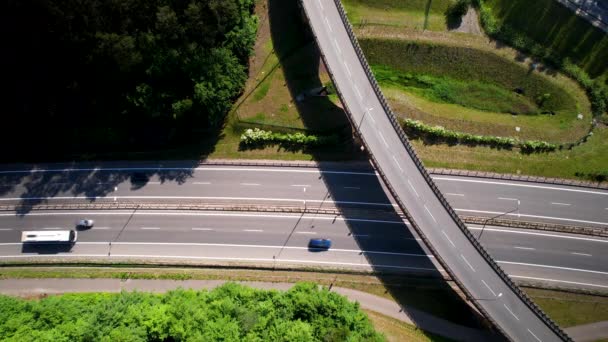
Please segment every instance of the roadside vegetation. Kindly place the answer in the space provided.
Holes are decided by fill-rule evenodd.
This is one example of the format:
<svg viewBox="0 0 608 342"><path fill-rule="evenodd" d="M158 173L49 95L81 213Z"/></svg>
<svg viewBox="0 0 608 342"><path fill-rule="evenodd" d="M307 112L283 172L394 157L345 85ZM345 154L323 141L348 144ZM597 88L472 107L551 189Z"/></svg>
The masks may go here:
<svg viewBox="0 0 608 342"><path fill-rule="evenodd" d="M404 124L425 164L432 167L455 168L567 178L581 178L597 181L605 181L608 163L604 157L608 150L603 116L598 113L598 100L603 96L596 87L603 78L592 79L583 69L577 58L561 59L565 63L555 64L508 40L495 41L481 35L452 32L454 17L466 13L459 5L485 6L486 19L482 10L480 24L487 30L486 20L488 11L496 18L494 4L501 3L505 13L510 15L511 6L519 8L521 17L533 22L542 15L536 12L544 6L535 4L531 13L523 13L527 2L490 0L485 1L471 0L448 2L444 13L445 27L424 28L382 24L384 16L391 18L391 11L366 11L364 18L355 9L359 6L383 8L383 0L344 0L345 6L355 8L354 14L349 10L348 14L367 57L394 111L404 119ZM592 32L596 29L564 8L559 17L576 22L577 30L593 41L594 49L585 61L595 58L604 45ZM418 5L418 13L424 13L428 1ZM553 2L543 15L551 13L558 4ZM592 132L592 119L599 123ZM503 43L511 44L522 51L508 47ZM425 129L413 132L412 126ZM520 31L524 33L525 24Z"/></svg>
<svg viewBox="0 0 608 342"><path fill-rule="evenodd" d="M366 314L358 308L358 304L349 302L346 298L310 283L301 283L284 292L259 290L232 283L229 283L210 291L176 290L163 294L153 294L134 292L125 292L118 294L69 294L53 296L38 300L27 300L4 296L0 296L0 338L4 341L42 341L59 340L82 341L133 341L172 340L239 341L246 340L281 341L384 341L384 337L375 331Z"/></svg>
<svg viewBox="0 0 608 342"><path fill-rule="evenodd" d="M21 141L3 155L5 159L48 158L79 154L83 155L115 151L143 151L175 147L208 139L214 140L233 102L240 94L247 79L247 64L256 36L258 20L253 14L254 0L166 1L155 0L95 1L52 1L39 2L11 2L3 6L3 26L7 39L1 47L2 64L5 68L4 81L9 86L3 94L4 116L12 125L6 125L1 140L6 144Z"/></svg>
<svg viewBox="0 0 608 342"><path fill-rule="evenodd" d="M208 280L282 282L294 283L299 282L312 282L326 287L337 286L365 292L396 301L403 305L410 306L456 323L467 325L463 312L469 314L465 303L437 279L427 279L396 276L382 280L374 275L348 274L316 271L274 271L229 269L205 269L197 268L181 269L159 268L134 268L130 265L128 270L119 268L63 267L3 268L0 272L0 279L9 279L32 278L36 279L55 278L96 278L139 279ZM524 287L522 289L554 320L563 327L568 327L608 320L608 294L588 294ZM419 335L421 341L426 341L421 335L427 335L433 342L441 339L406 324L375 313L371 311L366 311L377 330L383 332L390 342L393 333L402 334L400 341L409 341L407 337L411 334Z"/></svg>

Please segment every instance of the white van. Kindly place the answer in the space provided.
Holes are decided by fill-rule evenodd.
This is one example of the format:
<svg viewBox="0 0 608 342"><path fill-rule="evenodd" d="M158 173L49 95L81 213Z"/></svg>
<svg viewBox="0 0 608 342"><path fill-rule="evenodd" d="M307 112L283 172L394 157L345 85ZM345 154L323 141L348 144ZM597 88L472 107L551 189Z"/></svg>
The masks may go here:
<svg viewBox="0 0 608 342"><path fill-rule="evenodd" d="M75 243L77 240L77 232L73 230L58 230L54 231L22 231L21 242L24 243L28 243L32 244L37 243Z"/></svg>

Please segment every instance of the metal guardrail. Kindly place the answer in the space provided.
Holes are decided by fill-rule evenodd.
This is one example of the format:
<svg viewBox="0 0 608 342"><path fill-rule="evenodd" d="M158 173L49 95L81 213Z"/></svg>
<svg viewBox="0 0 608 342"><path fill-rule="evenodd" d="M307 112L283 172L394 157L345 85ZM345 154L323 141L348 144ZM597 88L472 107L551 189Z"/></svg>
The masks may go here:
<svg viewBox="0 0 608 342"><path fill-rule="evenodd" d="M334 0L355 51L378 98L401 141L430 187L454 221L471 243L501 278L522 301L553 331L564 341L573 341L570 337L534 303L508 276L467 228L437 187L411 145L397 119L380 89L363 52L357 40L352 27L347 17L346 12L340 0ZM474 298L466 288L453 273L431 244L421 228L415 222L380 168L375 158L370 154L374 163L377 167L379 173L400 207L406 215L412 225L418 232L426 244L433 252L438 260L467 296ZM479 303L472 301L475 306L490 320L495 323ZM367 145L363 136L358 132L361 139ZM325 59L324 53L320 54ZM496 323L495 327L500 328Z"/></svg>

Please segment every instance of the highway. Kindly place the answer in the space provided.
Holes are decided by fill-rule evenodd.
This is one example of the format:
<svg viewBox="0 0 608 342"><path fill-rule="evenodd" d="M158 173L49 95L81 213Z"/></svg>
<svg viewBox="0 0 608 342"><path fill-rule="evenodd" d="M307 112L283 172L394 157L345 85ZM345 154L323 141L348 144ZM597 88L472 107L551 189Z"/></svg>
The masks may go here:
<svg viewBox="0 0 608 342"><path fill-rule="evenodd" d="M179 201L202 201L214 203L242 203L296 205L325 206L352 207L372 209L385 209L396 203L372 169L358 169L341 166L326 168L212 166L196 165L192 162L174 162L169 166L163 167L153 163L102 163L91 166L83 164L62 172L66 165L38 165L35 173L28 172L34 167L28 166L0 169L0 204L39 202L44 198L48 203L101 200L105 198L119 202L150 201L162 202ZM449 176L434 176L434 180L458 213L463 215L492 217L512 211L504 218L594 227L608 227L608 191L547 184ZM132 176L141 172L148 177L142 181L135 182Z"/></svg>
<svg viewBox="0 0 608 342"><path fill-rule="evenodd" d="M49 258L70 257L122 258L141 259L161 258L213 263L230 262L265 264L276 261L280 265L317 266L359 270L375 270L430 274L436 274L440 268L426 247L420 245L421 240L404 223L394 216L371 218L348 218L320 215L274 214L222 212L158 211L57 211L43 212L38 211L24 216L7 213L0 214L0 260L17 260L27 257ZM516 279L525 281L546 282L553 286L585 288L592 290L608 290L608 240L554 233L486 227L481 240L507 272ZM73 248L26 248L20 242L20 232L24 230L41 230L74 229L74 222L83 217L92 218L97 222L92 230L79 230L79 240ZM333 246L329 251L318 252L307 248L308 240L313 237L332 238ZM475 233L479 233L479 227L470 227Z"/></svg>
<svg viewBox="0 0 608 342"><path fill-rule="evenodd" d="M509 339L517 341L556 341L567 337L558 327L549 325L547 318L531 307L481 253L461 228L459 220L450 215L449 208L441 200L441 195L433 191L432 183L425 178L422 170L418 167L416 157L411 154L393 126L389 116L365 71L365 67L352 42L340 12L339 3L319 0L301 0L302 7L312 29L326 65L348 114L351 122L360 134L388 186L397 197L403 210L407 210L426 241L440 260L457 279L462 290L469 293L474 299L475 305L484 312Z"/></svg>

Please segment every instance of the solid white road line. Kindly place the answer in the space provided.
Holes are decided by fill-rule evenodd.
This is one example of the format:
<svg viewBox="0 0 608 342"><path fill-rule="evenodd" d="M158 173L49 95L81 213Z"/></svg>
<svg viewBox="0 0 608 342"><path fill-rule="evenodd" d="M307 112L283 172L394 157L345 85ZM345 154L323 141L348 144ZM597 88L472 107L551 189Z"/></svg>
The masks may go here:
<svg viewBox="0 0 608 342"><path fill-rule="evenodd" d="M297 184L293 185L290 186L294 187L311 187L311 185L300 185Z"/></svg>
<svg viewBox="0 0 608 342"><path fill-rule="evenodd" d="M460 254L461 257L468 266L473 272L476 272L472 265L471 265L463 254Z"/></svg>
<svg viewBox="0 0 608 342"><path fill-rule="evenodd" d="M90 229L97 230L109 230L112 228L110 227L94 227Z"/></svg>
<svg viewBox="0 0 608 342"><path fill-rule="evenodd" d="M64 228L52 227L46 227L41 229L46 230L60 230Z"/></svg>
<svg viewBox="0 0 608 342"><path fill-rule="evenodd" d="M437 222L436 220L426 205L425 203L424 207L427 212L433 220L436 224Z"/></svg>
<svg viewBox="0 0 608 342"><path fill-rule="evenodd" d="M338 171L312 169L284 168L263 168L265 167L255 168L219 167L198 167L194 168L188 167L128 167L124 168L75 168L53 169L18 170L8 170L0 171L0 174L9 174L14 173L18 174L27 173L44 173L59 172L63 173L76 172L92 172L107 171L120 172L143 171L205 171L228 172L262 172L266 173L270 172L291 173L315 173L359 175L370 176L378 176L377 172Z"/></svg>
<svg viewBox="0 0 608 342"><path fill-rule="evenodd" d="M515 278L523 279L540 281L549 282L564 283L566 284L577 285L595 287L604 288L608 288L608 285L595 284L589 283L576 282L563 280L555 279L544 278L532 277L516 275L510 275L510 277Z"/></svg>
<svg viewBox="0 0 608 342"><path fill-rule="evenodd" d="M162 182L154 181L150 181L145 184L156 185L160 185L161 183Z"/></svg>
<svg viewBox="0 0 608 342"><path fill-rule="evenodd" d="M456 247L456 246L449 237L446 233L446 232L442 230L442 232L445 237L454 248Z"/></svg>
<svg viewBox="0 0 608 342"><path fill-rule="evenodd" d="M507 310L513 317L519 321L519 319L511 310L507 305L503 303L504 306Z"/></svg>
<svg viewBox="0 0 608 342"><path fill-rule="evenodd" d="M210 182L193 182L194 185L209 185L212 183Z"/></svg>
<svg viewBox="0 0 608 342"><path fill-rule="evenodd" d="M551 190L564 191L586 193L599 195L608 196L608 192L592 191L573 188L565 188L548 186L544 186L529 184L523 184L506 182L492 181L487 181L472 179L465 179L445 177L436 176L432 179L439 180L474 183L485 184L500 185L504 186L525 187L542 189Z"/></svg>
<svg viewBox="0 0 608 342"><path fill-rule="evenodd" d="M466 196L464 194L452 193L446 193L446 195L453 196L458 196L462 197Z"/></svg>
<svg viewBox="0 0 608 342"><path fill-rule="evenodd" d="M272 201L295 202L302 203L305 199L273 198L238 197L225 197L203 196L113 196L113 198L120 199L171 199L194 200L203 200L207 199L216 200L231 200L229 201L240 200L267 201ZM306 199L306 202L321 203L327 203L327 202L339 204L352 204L359 205L382 206L390 206L397 207L397 204L387 203L354 202L350 201L335 201ZM77 196L73 197L44 197L36 198L38 197L20 198L0 198L0 201L19 200L23 200L27 199L32 200L78 200L85 199L90 200L90 198L85 196ZM101 198L112 198L110 197L98 197Z"/></svg>
<svg viewBox="0 0 608 342"><path fill-rule="evenodd" d="M527 329L527 330L538 342L542 342L542 340L537 337L530 329Z"/></svg>
<svg viewBox="0 0 608 342"><path fill-rule="evenodd" d="M542 268L557 269L562 270L579 272L588 273L599 274L604 275L608 275L608 272L598 271L593 270L581 269L565 267L548 265L536 264L516 262L505 261L501 261L497 260L498 263L504 264L515 265L535 267Z"/></svg>
<svg viewBox="0 0 608 342"><path fill-rule="evenodd" d="M240 185L245 186L260 186L260 184L256 183L240 183Z"/></svg>
<svg viewBox="0 0 608 342"><path fill-rule="evenodd" d="M571 254L575 255L584 256L592 257L592 255L590 254L584 253L572 252Z"/></svg>
<svg viewBox="0 0 608 342"><path fill-rule="evenodd" d="M255 229L245 229L242 231L249 232L263 232L263 230Z"/></svg>
<svg viewBox="0 0 608 342"><path fill-rule="evenodd" d="M518 249L525 250L535 250L535 248L528 247L524 247L516 246L512 248Z"/></svg>
<svg viewBox="0 0 608 342"><path fill-rule="evenodd" d="M192 228L192 230L197 231L212 231L215 229L209 228Z"/></svg>
<svg viewBox="0 0 608 342"><path fill-rule="evenodd" d="M565 203L555 202L551 202L552 205L567 206L571 206L571 204Z"/></svg>
<svg viewBox="0 0 608 342"><path fill-rule="evenodd" d="M316 232L305 231L301 232L296 232L296 234L302 234L311 235L315 235L318 233Z"/></svg>
<svg viewBox="0 0 608 342"><path fill-rule="evenodd" d="M492 294L495 298L496 296L496 294L490 286L482 279L482 282L488 289Z"/></svg>
<svg viewBox="0 0 608 342"><path fill-rule="evenodd" d="M601 225L608 225L608 222L603 222L583 220L565 218L545 216L526 214L521 214L507 213L506 215L511 216L517 216L535 218L539 218L552 220L563 221L578 222L594 224ZM503 212L487 211L469 209L455 208L456 211L472 212L477 213L493 214L496 215L501 214L505 215Z"/></svg>
<svg viewBox="0 0 608 342"><path fill-rule="evenodd" d="M142 227L139 229L146 230L160 230L160 227Z"/></svg>
<svg viewBox="0 0 608 342"><path fill-rule="evenodd" d="M322 3L322 0L317 0L318 5L322 11L323 9L324 11L324 7ZM327 21L327 18L326 19Z"/></svg>
<svg viewBox="0 0 608 342"><path fill-rule="evenodd" d="M228 247L256 248L259 249L279 249L308 250L308 247L290 246L255 245L233 244L205 243L187 243L145 242L112 242L112 245L129 245L174 246L199 246ZM345 249L332 248L330 252L356 253L359 254L370 254L387 255L411 257L417 257L434 258L434 256L425 254L403 253L391 252Z"/></svg>
<svg viewBox="0 0 608 342"><path fill-rule="evenodd" d="M567 239L587 241L593 242L608 243L608 239L587 238L583 237L572 236L555 234L545 233L538 233L534 232L520 231L512 229L486 228L485 228L486 231L490 231L504 233L519 234L540 236L547 237ZM482 230L482 227L470 227L469 225L468 230Z"/></svg>
<svg viewBox="0 0 608 342"><path fill-rule="evenodd" d="M334 39L334 44L335 48L338 53L339 54L341 55L342 54L342 50L340 49L339 44L337 41L337 40Z"/></svg>
<svg viewBox="0 0 608 342"><path fill-rule="evenodd" d="M25 216L96 216L106 216L110 215L117 216L128 216L132 215L147 216L196 216L203 217L207 216L228 217L274 218L281 219L314 219L330 221L338 220L348 222L363 222L389 224L406 225L403 221L376 220L374 219L359 219L330 216L300 215L287 215L249 214L221 213L222 212L214 213L172 212L163 212L143 211L139 212L127 211L99 211L95 212L67 212L29 213ZM16 214L4 214L0 213L0 217L14 217Z"/></svg>

